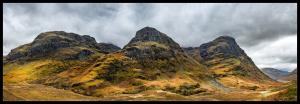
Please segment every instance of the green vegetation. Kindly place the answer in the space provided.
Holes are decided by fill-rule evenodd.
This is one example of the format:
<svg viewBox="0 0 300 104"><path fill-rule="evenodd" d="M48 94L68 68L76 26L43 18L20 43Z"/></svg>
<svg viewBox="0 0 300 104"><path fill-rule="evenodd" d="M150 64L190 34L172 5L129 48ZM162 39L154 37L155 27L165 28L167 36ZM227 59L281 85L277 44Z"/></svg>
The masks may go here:
<svg viewBox="0 0 300 104"><path fill-rule="evenodd" d="M132 89L127 90L121 93L126 94L136 94L147 90L147 87L143 85L142 86L136 87Z"/></svg>
<svg viewBox="0 0 300 104"><path fill-rule="evenodd" d="M129 90L122 92L124 94L136 94L142 92L142 90L136 89L133 89Z"/></svg>
<svg viewBox="0 0 300 104"><path fill-rule="evenodd" d="M197 84L190 84L184 83L183 85L179 86L179 88L176 92L182 95L188 96L191 95L201 93L201 92L205 92L207 90L201 89L200 90L200 86L197 82Z"/></svg>
<svg viewBox="0 0 300 104"><path fill-rule="evenodd" d="M106 70L107 70L105 74L102 75L102 79L103 78L108 81L115 83L121 82L121 81L129 79L138 77L141 74L136 72L132 69L127 67L123 62L124 61L113 61L108 67Z"/></svg>
<svg viewBox="0 0 300 104"><path fill-rule="evenodd" d="M47 78L45 77L51 76L55 73L58 73L67 69L67 66L64 66L64 63L60 61L56 60L34 60L36 61L31 61L25 64L20 64L13 66L7 66L4 68L8 68L11 70L7 70L7 71L4 76L5 81L12 82L16 82L14 83L25 81L29 82L42 79L43 78Z"/></svg>
<svg viewBox="0 0 300 104"><path fill-rule="evenodd" d="M135 86L140 86L144 84L142 81L134 81L129 83L132 85Z"/></svg>
<svg viewBox="0 0 300 104"><path fill-rule="evenodd" d="M251 90L255 90L260 87L253 85L255 86L240 86L240 88L245 89Z"/></svg>
<svg viewBox="0 0 300 104"><path fill-rule="evenodd" d="M199 87L201 86L197 83L195 84L191 84L185 83L181 85L180 85L178 89L176 87L168 85L166 85L164 89L162 90L167 91L179 94L186 96L188 96L204 92L206 92L206 89L202 88Z"/></svg>
<svg viewBox="0 0 300 104"><path fill-rule="evenodd" d="M176 87L172 86L169 84L167 84L163 90L166 91L167 91L171 92L176 93Z"/></svg>
<svg viewBox="0 0 300 104"><path fill-rule="evenodd" d="M233 75L247 76L249 76L248 73L243 70L241 66L236 66L233 71Z"/></svg>
<svg viewBox="0 0 300 104"><path fill-rule="evenodd" d="M282 90L284 91L279 93L279 97L274 100L287 101L297 101L297 81L292 81L288 83L289 84L285 86L280 88L275 89L276 91L281 90Z"/></svg>

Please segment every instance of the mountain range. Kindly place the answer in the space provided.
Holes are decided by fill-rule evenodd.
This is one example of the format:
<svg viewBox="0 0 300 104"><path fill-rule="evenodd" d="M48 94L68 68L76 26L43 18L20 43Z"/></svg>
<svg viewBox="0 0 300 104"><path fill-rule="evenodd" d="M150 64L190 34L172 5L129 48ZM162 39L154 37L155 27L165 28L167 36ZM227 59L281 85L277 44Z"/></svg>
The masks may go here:
<svg viewBox="0 0 300 104"><path fill-rule="evenodd" d="M269 76L273 79L276 80L280 79L280 78L288 75L289 73L290 72L279 70L280 69L268 68L262 68L262 70L265 74Z"/></svg>
<svg viewBox="0 0 300 104"><path fill-rule="evenodd" d="M284 76L279 79L285 81L297 80L297 68L295 69L291 72Z"/></svg>
<svg viewBox="0 0 300 104"><path fill-rule="evenodd" d="M202 44L198 47L193 47L183 48L166 34L161 32L154 28L150 27L144 27L136 32L136 35L123 48L107 43L97 43L94 37L61 31L52 31L41 33L30 43L18 47L12 50L7 56L3 57L3 79L5 84L18 83L39 84L72 91L79 94L98 97L119 95L126 94L140 94L155 90L186 96L208 93L212 93L219 91L225 93L229 91L236 90L254 91L267 89L272 84L277 83L258 68L251 59L238 44L233 37L227 36L221 36L210 42Z"/></svg>

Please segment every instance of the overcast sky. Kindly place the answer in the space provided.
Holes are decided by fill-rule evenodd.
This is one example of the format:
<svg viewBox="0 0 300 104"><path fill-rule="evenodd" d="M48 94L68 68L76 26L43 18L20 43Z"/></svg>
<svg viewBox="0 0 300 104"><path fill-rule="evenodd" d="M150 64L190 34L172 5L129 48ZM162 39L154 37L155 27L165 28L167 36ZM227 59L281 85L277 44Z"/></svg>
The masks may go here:
<svg viewBox="0 0 300 104"><path fill-rule="evenodd" d="M83 35L89 35L95 37L98 42L109 42L121 47L128 43L135 35L136 31L146 26L154 27L155 28L171 37L183 47L195 47L212 40L222 35L228 35L234 37L242 49L250 56L257 66L261 68L266 67L271 67L289 71L294 70L297 66L297 4L266 4L268 3L260 4L224 4L220 3L216 4L129 4L40 4L28 4L3 4L3 13L4 17L3 22L3 40L3 55L7 55L11 49L24 44L32 42L39 33L49 31L62 31L71 32Z"/></svg>

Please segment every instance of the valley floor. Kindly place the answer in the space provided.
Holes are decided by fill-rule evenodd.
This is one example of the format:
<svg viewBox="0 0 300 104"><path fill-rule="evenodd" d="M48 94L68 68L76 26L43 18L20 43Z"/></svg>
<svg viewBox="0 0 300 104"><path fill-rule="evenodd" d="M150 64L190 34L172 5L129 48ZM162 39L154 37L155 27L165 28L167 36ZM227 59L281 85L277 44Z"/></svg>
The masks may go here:
<svg viewBox="0 0 300 104"><path fill-rule="evenodd" d="M103 101L124 100L153 101L153 100L158 101L162 101L166 100L171 101L176 100L211 101L254 101L275 100L269 97L275 95L282 91L273 91L269 90L263 91L237 90L226 92L216 92L212 93L200 94L188 96L184 96L177 94L160 90L149 90L136 94L124 94L112 96L101 97L97 97L87 96L75 93L69 90L58 89L48 86L37 84L5 84L3 87L3 100L6 101Z"/></svg>

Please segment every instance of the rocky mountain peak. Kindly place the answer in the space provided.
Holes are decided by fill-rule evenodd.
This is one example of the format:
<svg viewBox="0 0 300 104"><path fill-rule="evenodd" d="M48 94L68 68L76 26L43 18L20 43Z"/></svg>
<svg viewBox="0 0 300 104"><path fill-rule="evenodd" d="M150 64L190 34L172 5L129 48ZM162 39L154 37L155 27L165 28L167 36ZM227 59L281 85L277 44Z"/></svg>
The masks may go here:
<svg viewBox="0 0 300 104"><path fill-rule="evenodd" d="M73 33L69 33L62 31L48 31L50 32L45 32L41 33L35 38L33 42L18 47L12 50L11 51L7 56L8 61L9 60L26 59L36 58L53 57L57 57L70 58L77 57L76 55L83 53L86 56L90 55L90 53L100 52L109 53L120 49L120 48L111 44L107 44L101 43L98 44L94 38L88 35L81 35ZM61 55L63 56L58 56Z"/></svg>
<svg viewBox="0 0 300 104"><path fill-rule="evenodd" d="M73 33L69 33L62 31L48 31L50 32L45 32L40 34L35 38L33 43L46 42L53 42L62 41L75 42L83 44L92 45L90 44L95 44L97 43L95 39L95 38L92 37L88 35L80 35Z"/></svg>
<svg viewBox="0 0 300 104"><path fill-rule="evenodd" d="M139 36L141 35L143 37L145 35L160 35L160 33L157 29L150 27L145 27L141 29L136 32L136 35Z"/></svg>
<svg viewBox="0 0 300 104"><path fill-rule="evenodd" d="M220 40L231 41L235 41L235 39L233 37L224 35L225 36L220 36L213 41L217 41Z"/></svg>
<svg viewBox="0 0 300 104"><path fill-rule="evenodd" d="M183 50L178 43L177 43L172 39L165 34L159 31L154 28L150 27L145 27L137 31L135 36L128 44L124 46L123 50L124 52L127 56L139 59L144 59L148 58L157 59L169 59L170 57L174 57L179 53L183 53Z"/></svg>
<svg viewBox="0 0 300 104"><path fill-rule="evenodd" d="M271 81L272 79L266 75L256 66L252 60L239 46L235 40L235 39L229 36L221 36L210 42L200 45L200 55L203 60L210 70L213 70L216 75L216 77L223 77L227 75L225 73L230 74L229 72L235 73L235 75L239 75L240 76L253 78L255 80L259 81L263 79L266 79ZM218 73L216 72L221 70L218 69L226 68L225 67L230 69L231 71L224 72L223 74ZM209 67L216 65L221 65L218 67Z"/></svg>
<svg viewBox="0 0 300 104"><path fill-rule="evenodd" d="M171 48L172 49L178 50L182 51L182 50L179 45L179 44L175 42L175 41L165 34L161 32L154 28L150 27L145 27L141 29L136 32L136 36L123 48L129 47L135 44L137 44L141 42L154 42L165 45Z"/></svg>
<svg viewBox="0 0 300 104"><path fill-rule="evenodd" d="M244 52L239 46L236 42L235 39L229 36L221 36L212 41L201 45L200 47L200 51L201 57L205 58L203 59L208 59L214 57L216 55L221 55L226 57L229 56L229 57L233 56L238 57L244 54Z"/></svg>

